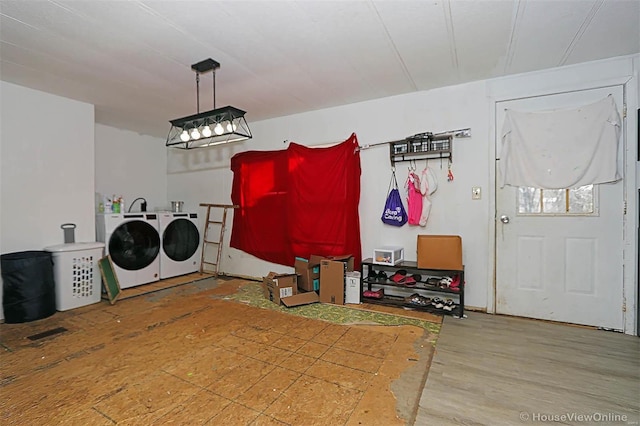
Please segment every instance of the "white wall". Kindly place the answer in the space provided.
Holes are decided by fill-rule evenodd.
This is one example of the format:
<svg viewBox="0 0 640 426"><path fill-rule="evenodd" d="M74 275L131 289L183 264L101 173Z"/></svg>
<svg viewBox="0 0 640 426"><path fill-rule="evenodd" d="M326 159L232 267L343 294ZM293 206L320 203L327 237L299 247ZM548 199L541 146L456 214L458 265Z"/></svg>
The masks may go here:
<svg viewBox="0 0 640 426"><path fill-rule="evenodd" d="M205 212L200 203L230 203L231 182L230 159L234 154L248 150L273 150L286 148L288 140L312 147L341 142L355 131L361 145L390 141L426 131L434 132L471 127L472 138L453 140L453 182L446 182L447 163L432 159L429 163L439 177L439 188L433 199L432 213L426 228L406 226L400 229L383 225L379 219L388 187L390 168L387 145L361 151L362 169L360 210L363 256L367 257L379 245L400 245L405 247L407 260L415 260L416 234L458 234L462 236L467 286L467 305L487 309L493 299L493 195L494 185L492 109L494 99L514 96L544 86L562 90L596 83L620 64L620 77L632 70L632 79L629 83L627 133L632 149L627 153L632 172L627 183L630 213L637 202L635 193L640 184L640 165L634 162L637 133L638 77L640 61L637 56L544 71L516 77L477 82L251 123L250 111L247 116L255 137L250 141L208 149L185 151L164 148L164 140L93 123L93 106L5 83L0 81L0 162L0 249L2 253L41 248L64 241L60 223L77 223L76 241L94 241L95 192L124 196L127 206L137 197L147 198L149 211L167 208L169 199L185 201L185 210ZM229 225L221 268L227 274L260 277L272 270L286 272L292 268L265 262L228 246ZM636 213L628 215L625 245L625 295L630 311L636 298L637 274L637 239L629 237L639 225ZM45 137L30 138L24 143L23 130L32 128L34 115L39 116L38 127L47 129ZM473 185L482 187L482 200L470 199ZM398 176L401 184L406 175L405 163L398 163ZM507 94L496 92L496 87L506 88Z"/></svg>
<svg viewBox="0 0 640 426"><path fill-rule="evenodd" d="M370 257L375 247L386 245L399 245L405 247L406 260L416 260L416 239L418 234L456 234L462 236L469 305L486 306L490 266L484 262L488 241L488 205L486 197L476 202L471 199L471 187L480 186L486 191L489 185L487 171L489 122L484 83L478 82L453 87L366 102L254 123L249 123L255 138L240 144L231 145L220 150L169 151L169 198L180 196L196 205L200 202L230 203L232 174L228 167L232 154L248 150L274 150L286 148L285 140L310 146L341 142L355 131L361 146L400 139L413 134L428 131L435 132L472 127L472 138L454 140L452 169L455 177L454 182L447 182L447 160L430 160L429 165L435 171L439 181L439 188L432 198L433 206L427 228L407 226L400 228L383 225L380 219L386 196L391 172L388 145L381 145L360 151L362 166L360 212L363 257ZM243 252L228 247L229 231L220 268L225 273L244 276L260 277L271 271L292 271L288 267L270 264ZM408 163L397 163L397 173L400 186L405 182ZM424 168L425 160L418 162L418 168Z"/></svg>
<svg viewBox="0 0 640 426"><path fill-rule="evenodd" d="M440 187L432 199L433 205L427 228L405 226L400 229L381 224L380 217L390 178L388 146L372 147L361 152L362 167L360 213L363 257L370 257L374 248L383 245L399 245L405 247L405 258L415 261L416 235L421 234L457 234L462 236L466 283L466 302L470 307L490 308L493 300L493 273L494 197L495 185L492 114L494 100L507 95L496 92L499 88L511 87L509 81L518 81L509 90L514 97L523 92L529 94L545 87L560 91L596 85L615 74L618 80L627 75L637 57L629 57L499 79L477 82L371 101L258 122L251 122L250 111L247 117L254 135L252 140L226 147L197 151L170 151L168 162L168 198L180 197L196 207L199 202L229 203L232 177L229 167L231 155L247 150L274 150L286 148L286 140L310 146L341 142L353 132L357 134L361 146L400 139L418 133L428 131L436 132L471 127L472 137L453 141L453 182L446 181L447 161L430 160L429 164L437 173ZM265 262L228 246L228 231L220 270L228 274L259 277L270 271L287 272L292 268ZM630 272L625 275L626 300L635 299L636 267L629 260ZM637 81L630 84L636 93L627 94L630 108L637 108ZM406 163L398 163L397 172L400 185L406 177ZM482 199L475 201L470 198L473 185L482 187ZM631 190L637 182L633 162L628 162L634 172L627 183ZM637 126L635 112L628 117L628 127ZM629 250L637 255L637 241ZM632 231L637 221L630 221ZM635 238L628 234L632 246ZM422 160L417 167L425 166Z"/></svg>
<svg viewBox="0 0 640 426"><path fill-rule="evenodd" d="M3 82L0 82L0 95L2 124L0 134L1 166L0 200L2 208L0 225L1 229L0 248L1 253L29 250L40 250L49 245L64 243L63 232L59 225L69 222L77 225L75 232L76 241L95 241L94 236L94 106Z"/></svg>
<svg viewBox="0 0 640 426"><path fill-rule="evenodd" d="M0 252L5 253L27 250L41 250L47 246L64 243L64 236L60 224L76 223L75 241L95 241L96 192L112 195L122 195L128 204L140 196L146 198L149 210L167 209L166 167L167 155L163 140L94 123L94 106L0 81L0 159L1 163L0 184ZM35 128L39 130L35 138L27 133ZM133 206L132 211L139 211L139 202Z"/></svg>
<svg viewBox="0 0 640 426"><path fill-rule="evenodd" d="M64 243L64 237L61 223L76 223L75 241L95 241L93 200L94 199L94 106L0 81L0 207L0 253L7 253L29 250L41 250L47 246Z"/></svg>
<svg viewBox="0 0 640 426"><path fill-rule="evenodd" d="M153 211L167 208L167 178L166 171L167 151L164 141L157 138L99 124L95 125L95 192L111 198L122 196L125 203L125 209L134 212L140 211L140 200L131 206L132 202L139 197L145 198L147 202L147 211Z"/></svg>

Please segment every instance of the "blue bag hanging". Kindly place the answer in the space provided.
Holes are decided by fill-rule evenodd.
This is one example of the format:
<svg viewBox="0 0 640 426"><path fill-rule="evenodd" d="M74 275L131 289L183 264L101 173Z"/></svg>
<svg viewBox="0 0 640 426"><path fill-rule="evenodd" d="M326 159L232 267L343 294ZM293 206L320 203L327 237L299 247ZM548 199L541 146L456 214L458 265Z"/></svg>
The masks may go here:
<svg viewBox="0 0 640 426"><path fill-rule="evenodd" d="M381 219L385 224L401 227L408 221L408 216L402 202L401 196L399 192L394 169L392 173L391 183L390 182L388 195Z"/></svg>

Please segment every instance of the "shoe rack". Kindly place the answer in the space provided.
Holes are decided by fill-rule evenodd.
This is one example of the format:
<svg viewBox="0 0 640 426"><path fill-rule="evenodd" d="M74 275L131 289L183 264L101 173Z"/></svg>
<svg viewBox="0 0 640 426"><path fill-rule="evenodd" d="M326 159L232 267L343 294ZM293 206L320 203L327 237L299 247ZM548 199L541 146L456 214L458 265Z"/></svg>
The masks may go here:
<svg viewBox="0 0 640 426"><path fill-rule="evenodd" d="M438 314L446 314L462 318L464 317L464 270L446 270L418 268L415 261L403 261L393 265L382 265L374 263L373 258L363 259L361 266L361 285L362 303L368 303L386 305L406 309L420 310Z"/></svg>

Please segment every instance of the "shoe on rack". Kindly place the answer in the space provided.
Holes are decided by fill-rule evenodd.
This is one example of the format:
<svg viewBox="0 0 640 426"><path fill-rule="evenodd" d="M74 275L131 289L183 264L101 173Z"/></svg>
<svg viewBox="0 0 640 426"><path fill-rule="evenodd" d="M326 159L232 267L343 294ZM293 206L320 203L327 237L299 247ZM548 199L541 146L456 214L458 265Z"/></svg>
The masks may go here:
<svg viewBox="0 0 640 426"><path fill-rule="evenodd" d="M405 276L404 278L397 282L397 284L402 285L409 287L412 287L416 285L416 280L411 276Z"/></svg>
<svg viewBox="0 0 640 426"><path fill-rule="evenodd" d="M378 281L378 272L377 272L374 270L370 270L368 275L366 278L367 281L374 282Z"/></svg>
<svg viewBox="0 0 640 426"><path fill-rule="evenodd" d="M384 271L380 270L377 274L377 281L380 282L385 282L388 280L388 276L387 275Z"/></svg>
<svg viewBox="0 0 640 426"><path fill-rule="evenodd" d="M425 283L430 286L439 287L440 282L440 278L434 277L428 277Z"/></svg>
<svg viewBox="0 0 640 426"><path fill-rule="evenodd" d="M447 299L444 303L443 307L442 309L449 312L456 308L456 305L452 299Z"/></svg>
<svg viewBox="0 0 640 426"><path fill-rule="evenodd" d="M437 297L435 297L431 302L431 303L434 307L438 309L442 309L444 306L444 302L441 298Z"/></svg>
<svg viewBox="0 0 640 426"><path fill-rule="evenodd" d="M382 289L376 290L378 291L368 290L363 292L363 296L366 298L381 299L384 297L384 290Z"/></svg>
<svg viewBox="0 0 640 426"><path fill-rule="evenodd" d="M440 279L438 286L442 289L448 289L453 281L454 280L450 277L444 277Z"/></svg>
<svg viewBox="0 0 640 426"><path fill-rule="evenodd" d="M398 270L389 278L396 283L399 283L400 281L405 279L407 275L407 271L405 270L399 269L401 270Z"/></svg>
<svg viewBox="0 0 640 426"><path fill-rule="evenodd" d="M460 283L460 276L456 274L452 278L452 280L449 285L451 287L459 287Z"/></svg>
<svg viewBox="0 0 640 426"><path fill-rule="evenodd" d="M405 298L405 303L409 305L423 307L429 306L431 303L431 299L427 297L421 295L417 293L415 293L410 296Z"/></svg>
<svg viewBox="0 0 640 426"><path fill-rule="evenodd" d="M455 275L453 278L452 282L449 285L449 289L452 291L459 292L460 290L460 284L461 284L459 275Z"/></svg>

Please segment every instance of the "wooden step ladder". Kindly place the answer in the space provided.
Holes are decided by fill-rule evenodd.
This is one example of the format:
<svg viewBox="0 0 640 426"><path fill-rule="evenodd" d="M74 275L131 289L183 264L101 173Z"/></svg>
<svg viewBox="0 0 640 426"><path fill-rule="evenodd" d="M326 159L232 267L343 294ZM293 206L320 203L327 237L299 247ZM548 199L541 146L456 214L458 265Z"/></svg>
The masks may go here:
<svg viewBox="0 0 640 426"><path fill-rule="evenodd" d="M209 265L214 267L213 274L216 278L219 274L219 267L223 245L223 241L226 225L227 209L232 209L239 208L239 205L216 204L201 203L200 206L206 207L207 209L206 217L204 227L203 248L202 246L200 272L202 273L211 271L205 271L205 265ZM205 260L206 249L208 245L216 245L217 247L216 262L209 262ZM217 240L209 240L210 225L219 225L220 229ZM223 209L221 220L211 220L211 210L214 208L219 208Z"/></svg>

